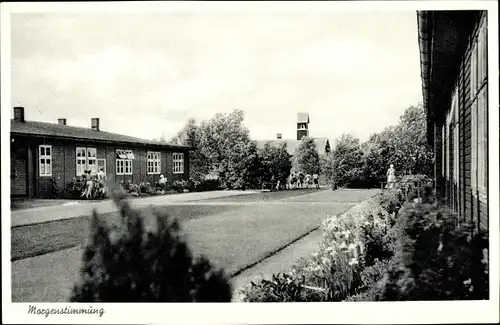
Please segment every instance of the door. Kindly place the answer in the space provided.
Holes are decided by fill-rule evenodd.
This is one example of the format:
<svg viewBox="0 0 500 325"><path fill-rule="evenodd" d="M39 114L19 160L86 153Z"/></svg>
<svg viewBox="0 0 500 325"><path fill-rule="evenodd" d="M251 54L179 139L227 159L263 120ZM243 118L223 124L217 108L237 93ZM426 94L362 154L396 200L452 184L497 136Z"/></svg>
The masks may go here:
<svg viewBox="0 0 500 325"><path fill-rule="evenodd" d="M13 150L15 152L11 152L11 196L27 196L27 150L23 148Z"/></svg>

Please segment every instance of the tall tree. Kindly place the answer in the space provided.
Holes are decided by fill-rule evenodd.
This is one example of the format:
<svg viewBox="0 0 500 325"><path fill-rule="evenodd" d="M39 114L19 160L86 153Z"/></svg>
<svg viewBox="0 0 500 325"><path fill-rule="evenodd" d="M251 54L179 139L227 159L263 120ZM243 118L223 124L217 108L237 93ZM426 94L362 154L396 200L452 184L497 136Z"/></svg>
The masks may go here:
<svg viewBox="0 0 500 325"><path fill-rule="evenodd" d="M201 152L209 167L209 171L217 173L221 181L225 187L241 186L233 184L241 184L241 182L234 180L239 177L245 179L244 173L240 167L235 167L241 165L233 160L236 155L245 158L245 155L253 156L254 152L254 144L250 144L249 130L243 125L244 117L243 111L239 110L235 110L228 114L218 113L210 120L202 122L200 126L200 140L199 144Z"/></svg>
<svg viewBox="0 0 500 325"><path fill-rule="evenodd" d="M360 140L352 134L343 134L336 142L334 149L330 152L325 160L325 174L339 187L362 186L363 180L363 153L360 144Z"/></svg>
<svg viewBox="0 0 500 325"><path fill-rule="evenodd" d="M433 159L433 153L430 147L427 143L426 134L426 116L422 105L408 107L400 118L400 121L396 129L395 143L396 149L396 158L401 169L415 174L419 173L426 174L430 174L432 169Z"/></svg>
<svg viewBox="0 0 500 325"><path fill-rule="evenodd" d="M295 152L294 158L295 160L296 168L306 174L311 174L320 173L320 160L316 145L313 138L307 137L303 137L300 143Z"/></svg>
<svg viewBox="0 0 500 325"><path fill-rule="evenodd" d="M280 180L280 182L284 184L292 168L291 155L287 151L287 147L286 143L279 144L278 147L270 142L267 142L264 146L259 152L263 181L269 182L274 177L275 181Z"/></svg>

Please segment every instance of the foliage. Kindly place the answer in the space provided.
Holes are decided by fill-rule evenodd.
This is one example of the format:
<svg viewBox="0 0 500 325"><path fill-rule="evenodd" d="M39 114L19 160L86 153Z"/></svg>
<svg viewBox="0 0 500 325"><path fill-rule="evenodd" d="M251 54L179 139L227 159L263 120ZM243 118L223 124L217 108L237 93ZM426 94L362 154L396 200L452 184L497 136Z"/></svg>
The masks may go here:
<svg viewBox="0 0 500 325"><path fill-rule="evenodd" d="M264 147L258 153L260 158L261 170L262 181L266 182L270 182L274 179L275 181L280 180L281 184L285 184L288 176L292 168L291 156L287 153L286 143L283 143L278 146L272 144L269 142L264 145Z"/></svg>
<svg viewBox="0 0 500 325"><path fill-rule="evenodd" d="M363 168L362 161L363 153L360 147L360 140L351 134L343 134L340 139L337 140L334 148L326 157L324 161L325 165L324 170L330 183L332 181L339 187L357 187L363 184Z"/></svg>
<svg viewBox="0 0 500 325"><path fill-rule="evenodd" d="M273 275L271 280L263 279L257 283L251 282L249 287L244 293L244 300L250 302L296 302L319 301L312 296L308 289L304 286L305 281L303 278L299 278L287 273L281 273Z"/></svg>
<svg viewBox="0 0 500 325"><path fill-rule="evenodd" d="M381 207L389 213L389 214L394 216L398 213L404 202L404 198L402 192L399 190L389 190L383 192L379 195L380 199L380 203Z"/></svg>
<svg viewBox="0 0 500 325"><path fill-rule="evenodd" d="M485 233L479 232L472 235L472 225L462 224L459 228L457 223L458 217L449 209L438 204L407 204L403 209L395 227L397 231L396 252L394 266L388 270L386 282L382 289L381 298L385 300L453 300L488 299L488 269L485 254L488 248L488 241Z"/></svg>
<svg viewBox="0 0 500 325"><path fill-rule="evenodd" d="M294 155L295 165L297 172L301 171L305 174L309 174L311 175L320 173L320 162L319 155L317 149L316 144L313 138L307 137L303 137L300 144L295 151Z"/></svg>
<svg viewBox="0 0 500 325"><path fill-rule="evenodd" d="M82 177L78 176L80 177L74 177L71 181L67 186L66 191L66 195L68 198L75 199L79 199L81 196L85 188L85 182Z"/></svg>
<svg viewBox="0 0 500 325"><path fill-rule="evenodd" d="M99 217L96 211L93 212L90 241L83 254L83 264L80 281L74 286L71 302L190 302L194 301L207 302L216 302L231 301L231 288L222 272L213 270L208 260L204 258L194 259L187 245L182 239L177 221L171 220L165 212L160 210L152 210L156 220L156 229L148 228L145 224L146 219L137 211L132 209L123 197L115 197L115 201L120 210L121 218L120 223L110 227Z"/></svg>
<svg viewBox="0 0 500 325"><path fill-rule="evenodd" d="M378 185L379 181L384 181L387 169L390 164L394 164L396 171L401 174L423 174L428 175L432 174L433 161L434 161L432 148L427 144L426 135L426 119L425 112L422 106L411 106L401 115L398 125L388 127L378 134L373 134L366 143L363 144L365 176L367 182L371 185Z"/></svg>
<svg viewBox="0 0 500 325"><path fill-rule="evenodd" d="M379 280L368 287L366 291L349 299L353 301L373 301L382 300L387 301L410 300L471 300L488 299L488 261L487 257L488 245L487 233L481 232L473 232L472 226L468 224L457 224L457 215L440 204L418 203L416 204L406 204L401 210L391 236L394 241L394 257L390 260L382 277L378 276Z"/></svg>
<svg viewBox="0 0 500 325"><path fill-rule="evenodd" d="M259 178L261 169L257 146L255 141L236 143L230 152L227 159L223 160L219 166L219 174L222 187L229 189L242 189L257 188L259 183Z"/></svg>
<svg viewBox="0 0 500 325"><path fill-rule="evenodd" d="M153 189L150 183L146 181L143 181L139 183L139 192L145 194L153 194Z"/></svg>
<svg viewBox="0 0 500 325"><path fill-rule="evenodd" d="M219 190L220 188L220 183L218 179L204 179L197 181L193 181L193 185L194 191L201 192L206 191L210 191Z"/></svg>

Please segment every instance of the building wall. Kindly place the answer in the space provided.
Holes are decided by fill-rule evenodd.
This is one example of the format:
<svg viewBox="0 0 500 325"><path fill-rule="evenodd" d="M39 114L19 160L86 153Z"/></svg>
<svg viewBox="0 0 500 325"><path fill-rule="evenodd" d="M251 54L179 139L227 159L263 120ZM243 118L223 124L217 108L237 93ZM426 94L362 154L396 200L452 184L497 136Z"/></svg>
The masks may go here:
<svg viewBox="0 0 500 325"><path fill-rule="evenodd" d="M472 113L473 105L477 100L474 93L471 90L471 61L473 42L478 36L480 25L486 23L486 13L484 13L476 25L475 29L470 37L469 44L463 56L458 73L456 77L455 89L458 95L458 119L457 124L459 131L459 160L458 164L459 168L458 173L459 178L456 185L451 179L446 176L449 170L452 176L454 172L454 158L453 151L454 147L452 139L447 138L442 142L439 136L435 136L436 169L441 171L442 167L441 162L443 158L446 162L445 175L445 199L449 206L459 213L462 220L472 221L476 224L478 228L485 229L488 227L488 200L487 195L480 194L478 190L472 187L472 177L476 171L473 167L472 160ZM444 126L437 126L436 135L441 134ZM450 104L445 115L449 116L451 112L451 93L450 95ZM445 152L444 156L440 146L445 146ZM449 158L445 157L448 150Z"/></svg>
<svg viewBox="0 0 500 325"><path fill-rule="evenodd" d="M87 147L96 148L97 159L106 159L106 172L109 184L129 180L135 183L143 181L148 181L154 183L158 181L160 174L147 174L147 151L161 152L161 167L160 172L167 177L170 184L175 180L188 179L189 171L189 161L187 151L184 155L184 174L173 174L172 152L164 149L160 150L146 147L133 147L98 144L93 144L89 142L75 141L65 141L53 139L18 137L14 139L21 147L26 148L28 164L27 169L27 185L28 189L27 194L30 197L49 198L62 197L67 186L74 178L81 175L76 175L76 147ZM116 149L132 150L135 156L132 165L133 175L116 175ZM40 176L39 171L39 145L46 144L52 146L52 176ZM15 182L11 182L11 189L16 186ZM11 154L11 160L16 158Z"/></svg>

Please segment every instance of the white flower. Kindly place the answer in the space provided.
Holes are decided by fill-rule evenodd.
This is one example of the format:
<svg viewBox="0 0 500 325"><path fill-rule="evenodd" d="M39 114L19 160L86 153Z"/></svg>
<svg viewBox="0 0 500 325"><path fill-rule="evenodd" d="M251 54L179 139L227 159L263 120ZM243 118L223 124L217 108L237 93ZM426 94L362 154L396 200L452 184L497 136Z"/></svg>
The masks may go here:
<svg viewBox="0 0 500 325"><path fill-rule="evenodd" d="M348 264L351 266L353 265L358 264L358 262L357 258L352 258L349 262Z"/></svg>
<svg viewBox="0 0 500 325"><path fill-rule="evenodd" d="M344 249L347 248L347 245L345 241L343 241L339 247L340 249Z"/></svg>
<svg viewBox="0 0 500 325"><path fill-rule="evenodd" d="M466 285L470 285L471 283L471 279L470 278L467 280L463 281L463 284Z"/></svg>
<svg viewBox="0 0 500 325"><path fill-rule="evenodd" d="M323 257L321 260L323 264L327 264L331 261L327 258Z"/></svg>
<svg viewBox="0 0 500 325"><path fill-rule="evenodd" d="M348 249L351 250L356 250L357 246L353 243L351 243L350 245L349 243Z"/></svg>

